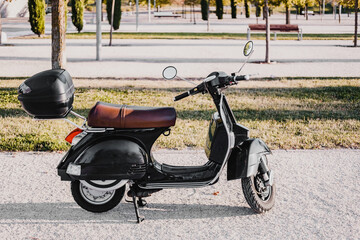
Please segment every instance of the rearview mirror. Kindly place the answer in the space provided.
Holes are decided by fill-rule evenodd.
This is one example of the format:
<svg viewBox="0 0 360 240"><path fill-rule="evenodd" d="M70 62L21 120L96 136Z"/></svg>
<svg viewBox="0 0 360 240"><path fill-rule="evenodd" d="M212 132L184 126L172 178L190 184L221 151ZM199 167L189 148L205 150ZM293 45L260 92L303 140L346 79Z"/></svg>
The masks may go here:
<svg viewBox="0 0 360 240"><path fill-rule="evenodd" d="M253 43L252 41L248 41L245 45L243 50L243 54L246 56L249 56L253 50Z"/></svg>
<svg viewBox="0 0 360 240"><path fill-rule="evenodd" d="M176 77L177 73L177 69L176 68L172 66L169 66L167 67L163 70L162 75L164 79L170 80Z"/></svg>

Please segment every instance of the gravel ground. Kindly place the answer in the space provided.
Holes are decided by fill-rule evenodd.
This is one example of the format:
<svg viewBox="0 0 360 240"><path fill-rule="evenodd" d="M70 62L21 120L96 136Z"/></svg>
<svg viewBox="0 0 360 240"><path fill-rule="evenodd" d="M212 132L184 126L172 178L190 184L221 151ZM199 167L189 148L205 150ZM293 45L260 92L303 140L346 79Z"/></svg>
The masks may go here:
<svg viewBox="0 0 360 240"><path fill-rule="evenodd" d="M256 239L360 239L360 192L357 177L360 173L360 150L339 150L275 151L270 158L271 167L276 171L277 192L276 205L270 212L262 215L254 214L245 201L242 193L240 180L227 182L225 173L223 173L219 183L213 186L197 189L164 190L147 199L149 206L140 210L146 219L142 224L136 224L132 204L122 202L119 206L107 213L95 214L87 212L76 205L72 198L68 182L61 182L56 172L57 163L63 154L49 153L0 153L0 184L1 188L0 211L0 239L7 239ZM201 164L206 161L203 151L170 151L160 150L154 156L161 162L176 164ZM219 191L218 195L212 194Z"/></svg>

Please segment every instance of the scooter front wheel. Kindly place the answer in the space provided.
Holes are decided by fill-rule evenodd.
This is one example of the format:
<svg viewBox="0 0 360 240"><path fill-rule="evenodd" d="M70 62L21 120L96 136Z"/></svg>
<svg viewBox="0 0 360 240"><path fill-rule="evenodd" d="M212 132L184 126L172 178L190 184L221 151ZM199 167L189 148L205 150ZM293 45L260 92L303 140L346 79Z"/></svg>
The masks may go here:
<svg viewBox="0 0 360 240"><path fill-rule="evenodd" d="M115 190L107 191L106 190L102 191L92 189L84 185L79 181L71 181L71 191L74 199L79 206L84 209L91 212L96 212L96 213L109 211L119 204L123 197L125 192L126 185Z"/></svg>
<svg viewBox="0 0 360 240"><path fill-rule="evenodd" d="M242 187L245 198L247 202L254 211L258 213L263 213L270 210L274 206L275 202L275 198L276 188L274 182L272 186L266 186L259 171L256 176L247 177L242 179Z"/></svg>

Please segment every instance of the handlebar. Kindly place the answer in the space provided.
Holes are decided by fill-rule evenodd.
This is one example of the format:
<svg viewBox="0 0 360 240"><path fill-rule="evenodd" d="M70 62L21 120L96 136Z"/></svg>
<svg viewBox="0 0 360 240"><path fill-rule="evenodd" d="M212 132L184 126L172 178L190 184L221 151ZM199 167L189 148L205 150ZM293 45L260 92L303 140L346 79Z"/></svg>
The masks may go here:
<svg viewBox="0 0 360 240"><path fill-rule="evenodd" d="M175 96L174 101L177 101L182 99L191 95L194 95L201 92L202 93L206 92L205 85L203 81L202 83L186 92L183 93L177 96Z"/></svg>
<svg viewBox="0 0 360 240"><path fill-rule="evenodd" d="M179 95L174 97L174 101L177 101L182 99L190 95L189 92L190 91L186 92L185 92Z"/></svg>
<svg viewBox="0 0 360 240"><path fill-rule="evenodd" d="M228 76L223 78L222 82L215 85L221 88L227 86L232 85L237 83L237 81L246 81L250 79L249 75L241 75L237 76ZM194 95L201 92L204 93L207 91L205 87L206 81L203 82L194 88L193 88L188 91L174 97L174 101L177 101L187 97L191 95ZM210 81L216 79L216 77L215 77L208 81Z"/></svg>
<svg viewBox="0 0 360 240"><path fill-rule="evenodd" d="M238 75L240 76L235 76L235 81L244 81L245 80L246 81L250 79L250 76L248 75Z"/></svg>

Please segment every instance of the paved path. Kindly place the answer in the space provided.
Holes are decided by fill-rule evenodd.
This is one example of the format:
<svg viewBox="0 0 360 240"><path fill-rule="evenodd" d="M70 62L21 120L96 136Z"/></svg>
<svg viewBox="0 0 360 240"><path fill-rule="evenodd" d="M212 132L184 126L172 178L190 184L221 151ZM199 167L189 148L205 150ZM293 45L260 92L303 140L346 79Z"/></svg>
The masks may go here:
<svg viewBox="0 0 360 240"><path fill-rule="evenodd" d="M102 49L102 61L96 61L95 39L68 39L67 44L67 69L73 77L90 77L99 78L103 77L126 78L161 78L162 69L169 65L177 66L179 76L201 78L216 70L220 70L230 73L238 70L246 58L242 54L242 49L246 41L242 40L136 40L115 39L113 48L105 45ZM261 40L256 40L254 53L249 64L245 66L243 73L252 74L256 77L293 77L297 76L308 77L360 77L360 48L350 48L351 41L271 41L270 57L276 64L258 64L265 59L265 43ZM8 77L31 76L38 72L51 68L51 39L38 39L28 40L10 39L10 46L0 46L0 77ZM107 45L108 40L102 42Z"/></svg>
<svg viewBox="0 0 360 240"><path fill-rule="evenodd" d="M207 21L202 21L200 13L196 15L196 24L190 21L189 14L186 19L180 18L152 18L149 23L147 14L144 13L139 15L139 19L138 32L207 32ZM322 21L320 16L316 15L314 16L310 15L307 22L303 16L298 16L297 20L295 15L291 15L291 24L298 24L304 33L354 33L354 13L347 18L347 14L342 14L342 22L340 23L329 14L325 16ZM248 24L252 24L257 23L256 18L252 14L251 18L247 19L242 15L238 15L236 19L231 19L229 15L224 15L224 19L218 20L213 13L210 19L210 32L246 33ZM24 19L5 19L3 25L3 31L7 33L9 37L13 37L32 34L29 23L25 17ZM135 14L129 15L129 13L123 12L120 28L118 31L123 32L136 32ZM84 18L85 22L83 32L96 32L95 21L95 14L90 13L86 13ZM271 15L270 24L285 24L285 15L281 14ZM45 29L46 34L51 34L51 16L47 14ZM77 32L71 21L71 14L68 15L68 32ZM104 21L102 24L103 31L109 32L110 26L107 21L106 14L104 14ZM266 23L260 17L257 22L260 24Z"/></svg>
<svg viewBox="0 0 360 240"><path fill-rule="evenodd" d="M225 172L217 185L198 189L165 190L154 194L148 200L148 207L140 210L146 217L146 221L139 225L135 223L132 205L123 202L109 213L97 214L89 213L78 207L72 198L68 182L61 182L56 173L57 164L63 154L33 153L0 153L0 184L1 188L0 209L0 239L171 239L358 239L360 235L360 192L357 179L360 173L360 150L340 150L294 151L275 151L270 158L270 163L276 174L277 194L275 207L269 213L262 215L254 214L245 201L241 189L241 181L227 182ZM201 151L163 151L154 154L158 161L176 164L200 164L205 162L205 154ZM212 195L219 190L219 196Z"/></svg>

